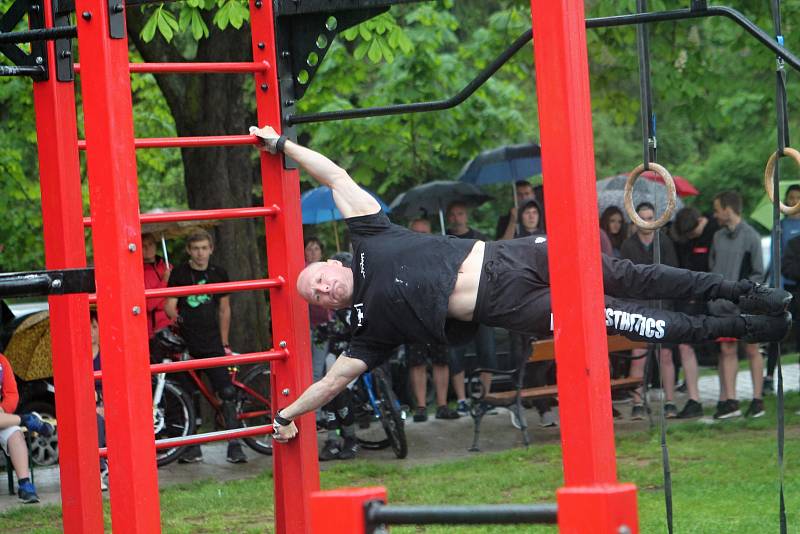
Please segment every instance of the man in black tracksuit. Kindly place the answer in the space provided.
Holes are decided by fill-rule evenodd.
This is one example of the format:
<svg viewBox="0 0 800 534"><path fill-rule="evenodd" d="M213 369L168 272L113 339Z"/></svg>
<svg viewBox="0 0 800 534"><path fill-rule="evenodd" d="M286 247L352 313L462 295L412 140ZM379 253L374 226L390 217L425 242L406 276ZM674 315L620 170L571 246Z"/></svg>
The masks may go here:
<svg viewBox="0 0 800 534"><path fill-rule="evenodd" d="M269 127L251 128L251 133L261 138L267 151L285 153L320 183L330 187L350 230L354 252L352 270L333 260L308 265L297 278L297 290L306 301L333 309L351 307L355 317L350 346L322 380L311 385L296 401L277 412L274 419L275 439L279 444L295 436L298 429L291 420L326 403L360 374L382 363L389 349L405 342L458 343L470 338L480 323L526 333L545 333L552 330L547 238L541 235L496 243L421 234L391 223L373 197L360 188L347 173L324 156L287 140ZM657 265L636 265L629 261L602 256L603 280L606 295L604 317L608 332L650 342L689 342L733 336L756 340L782 339L789 327L785 309L791 298L790 294L746 281L725 281L722 276ZM733 317L692 316L626 302L618 299L727 299L736 302L744 315Z"/></svg>

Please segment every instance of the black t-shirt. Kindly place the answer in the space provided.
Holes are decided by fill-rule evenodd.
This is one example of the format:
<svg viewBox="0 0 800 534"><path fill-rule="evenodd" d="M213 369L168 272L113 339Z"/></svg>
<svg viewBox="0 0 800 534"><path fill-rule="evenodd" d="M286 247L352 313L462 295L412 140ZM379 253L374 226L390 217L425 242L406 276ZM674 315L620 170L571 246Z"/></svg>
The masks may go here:
<svg viewBox="0 0 800 534"><path fill-rule="evenodd" d="M192 295L178 298L178 312L181 318L180 329L190 354L212 354L221 355L223 351L222 342L219 325L219 300L227 294L217 294ZM168 287L184 286L214 283L229 282L229 277L223 268L210 264L205 271L199 271L192 268L187 263L174 268L169 278Z"/></svg>
<svg viewBox="0 0 800 534"><path fill-rule="evenodd" d="M403 343L448 343L448 339L461 341L473 334L478 324L447 320L448 299L454 288L459 268L475 244L475 240L453 238L445 236L417 233L391 223L385 214L381 211L375 214L346 219L354 251L352 269L354 278L351 343L348 354L365 362L370 369L380 364L395 347Z"/></svg>
<svg viewBox="0 0 800 534"><path fill-rule="evenodd" d="M705 215L708 221L701 235L694 239L689 240L685 242L676 242L675 244L679 266L693 271L706 272L710 272L709 261L709 255L713 241L713 236L720 227L712 215Z"/></svg>

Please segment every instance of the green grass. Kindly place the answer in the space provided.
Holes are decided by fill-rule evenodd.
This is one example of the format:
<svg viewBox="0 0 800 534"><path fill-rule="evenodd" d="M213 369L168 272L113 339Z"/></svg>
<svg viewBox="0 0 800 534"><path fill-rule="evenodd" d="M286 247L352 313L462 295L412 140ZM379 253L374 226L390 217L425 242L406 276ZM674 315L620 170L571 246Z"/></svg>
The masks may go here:
<svg viewBox="0 0 800 534"><path fill-rule="evenodd" d="M668 438L673 480L675 533L743 533L778 532L778 504L774 399L767 399L770 416L754 421L744 420L711 425L694 422L670 425ZM556 444L534 445L527 449L515 449L495 454L481 454L465 459L412 467L402 462L376 463L362 460L336 465L322 474L323 489L347 486L385 485L392 504L554 502L554 492L562 483L560 447ZM206 481L165 489L160 493L164 533L272 532L272 481L270 473L263 473L254 479L221 483ZM655 431L620 434L617 441L619 479L637 484L640 526L643 533L666 532L659 432ZM792 460L797 457L800 417L793 412L800 407L800 398L793 394L787 401L786 490L789 530L797 532L800 522L800 470ZM37 508L25 507L0 515L2 533L61 533L59 506ZM527 532L555 532L555 527L527 527L465 528L442 527L392 528L393 534L418 532L452 534L475 532L510 533Z"/></svg>

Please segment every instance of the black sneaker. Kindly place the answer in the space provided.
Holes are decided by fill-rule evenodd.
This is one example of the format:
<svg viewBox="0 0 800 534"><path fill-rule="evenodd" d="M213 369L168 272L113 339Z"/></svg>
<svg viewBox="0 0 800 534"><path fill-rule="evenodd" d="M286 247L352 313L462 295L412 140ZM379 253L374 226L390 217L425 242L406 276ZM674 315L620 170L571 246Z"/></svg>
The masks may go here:
<svg viewBox="0 0 800 534"><path fill-rule="evenodd" d="M319 461L328 461L338 459L341 451L341 447L338 441L334 439L330 439L325 441L322 449L319 454Z"/></svg>
<svg viewBox="0 0 800 534"><path fill-rule="evenodd" d="M201 447L198 445L191 445L186 448L184 452L178 460L178 463L184 464L197 463L202 462L203 459Z"/></svg>
<svg viewBox="0 0 800 534"><path fill-rule="evenodd" d="M745 414L746 417L755 418L759 418L765 415L764 403L762 399L753 398Z"/></svg>
<svg viewBox="0 0 800 534"><path fill-rule="evenodd" d="M742 416L738 401L733 399L728 400L719 402L717 410L714 414L712 418L719 420L729 419Z"/></svg>
<svg viewBox="0 0 800 534"><path fill-rule="evenodd" d="M459 413L455 410L450 409L448 406L444 405L438 407L436 411L435 418L449 420L461 418L460 417Z"/></svg>
<svg viewBox="0 0 800 534"><path fill-rule="evenodd" d="M227 455L226 460L230 463L238 464L241 463L247 463L248 459L243 450L240 442L236 441L233 441L228 444L227 451Z"/></svg>
<svg viewBox="0 0 800 534"><path fill-rule="evenodd" d="M737 304L742 313L746 314L767 315L782 316L787 309L792 299L792 294L780 288L772 288L762 284L753 284L751 288L739 297Z"/></svg>
<svg viewBox="0 0 800 534"><path fill-rule="evenodd" d="M774 383L773 378L769 377L764 377L763 382L763 395L771 395L775 393L774 387Z"/></svg>
<svg viewBox="0 0 800 534"><path fill-rule="evenodd" d="M634 404L631 410L631 414L630 419L633 420L644 420L646 416L645 408L643 404Z"/></svg>
<svg viewBox="0 0 800 534"><path fill-rule="evenodd" d="M786 312L779 316L761 315L749 315L743 314L740 316L745 322L745 333L741 337L742 341L749 343L768 342L772 341L777 342L782 340L788 332L791 325L791 314Z"/></svg>
<svg viewBox="0 0 800 534"><path fill-rule="evenodd" d="M40 501L34 485L29 479L25 479L19 483L18 488L18 496L21 501L26 504L38 503Z"/></svg>
<svg viewBox="0 0 800 534"><path fill-rule="evenodd" d="M664 406L664 416L668 419L677 418L678 414L677 407L672 403L666 403Z"/></svg>
<svg viewBox="0 0 800 534"><path fill-rule="evenodd" d="M424 422L428 420L427 408L423 407L418 407L415 411L413 418L413 422Z"/></svg>
<svg viewBox="0 0 800 534"><path fill-rule="evenodd" d="M703 409L701 403L695 400L689 399L686 403L684 407L677 415L677 419L687 419L701 417L703 416Z"/></svg>
<svg viewBox="0 0 800 534"><path fill-rule="evenodd" d="M612 406L612 416L615 420L616 419L622 418L622 413L618 410Z"/></svg>
<svg viewBox="0 0 800 534"><path fill-rule="evenodd" d="M357 441L355 437L345 437L344 442L338 455L338 459L344 460L348 460L356 458L356 453L358 449Z"/></svg>

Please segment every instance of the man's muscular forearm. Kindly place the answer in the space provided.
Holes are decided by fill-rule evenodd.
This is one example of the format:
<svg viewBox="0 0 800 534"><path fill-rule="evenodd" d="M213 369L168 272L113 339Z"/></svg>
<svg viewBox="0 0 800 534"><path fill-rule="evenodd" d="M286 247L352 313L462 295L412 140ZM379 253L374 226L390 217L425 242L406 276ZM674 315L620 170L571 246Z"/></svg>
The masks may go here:
<svg viewBox="0 0 800 534"><path fill-rule="evenodd" d="M302 393L300 397L287 407L280 410L280 415L285 418L291 420L296 418L304 414L315 410L323 406L332 400L344 388L338 389L332 381L323 379L313 384Z"/></svg>

